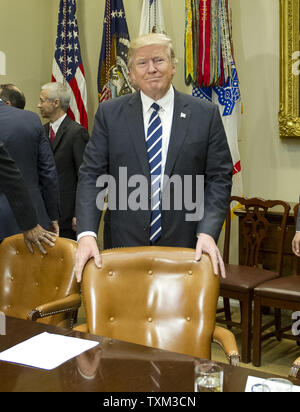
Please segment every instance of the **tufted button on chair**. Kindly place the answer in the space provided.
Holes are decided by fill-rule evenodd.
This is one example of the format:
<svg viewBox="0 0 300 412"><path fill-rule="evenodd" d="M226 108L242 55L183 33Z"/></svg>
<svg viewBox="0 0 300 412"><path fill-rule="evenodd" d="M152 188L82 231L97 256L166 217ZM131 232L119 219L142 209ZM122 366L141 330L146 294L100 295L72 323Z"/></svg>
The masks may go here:
<svg viewBox="0 0 300 412"><path fill-rule="evenodd" d="M48 253L44 255L35 249L34 254L29 253L23 239L23 235L15 235L4 240L0 246L0 310L8 316L39 321L43 323L58 325L64 327L72 327L72 321L81 301L79 289L74 272L75 256L77 245L74 241L58 237L53 248L45 246Z"/></svg>
<svg viewBox="0 0 300 412"><path fill-rule="evenodd" d="M102 253L102 269L97 269L92 261L88 262L83 273L82 289L87 319L87 324L75 329L103 336L207 359L211 358L211 342L214 340L222 346L231 363L239 365L239 356L234 335L230 331L216 326L216 310L219 293L219 277L214 275L211 262L207 255L204 255L199 263L194 260L195 251L190 248L152 247L138 247L107 250Z"/></svg>

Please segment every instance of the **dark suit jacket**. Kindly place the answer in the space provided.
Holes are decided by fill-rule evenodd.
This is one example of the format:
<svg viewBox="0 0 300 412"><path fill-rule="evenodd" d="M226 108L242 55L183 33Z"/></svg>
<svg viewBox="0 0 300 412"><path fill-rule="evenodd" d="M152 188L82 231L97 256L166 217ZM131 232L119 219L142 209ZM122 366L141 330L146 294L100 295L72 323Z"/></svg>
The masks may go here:
<svg viewBox="0 0 300 412"><path fill-rule="evenodd" d="M59 223L61 231L68 230L72 230L72 218L75 217L75 202L79 168L82 163L84 150L89 138L87 130L82 126L72 120L67 116L60 125L52 145L57 171L59 184L60 196L60 216ZM49 123L44 125L47 137L49 135Z"/></svg>
<svg viewBox="0 0 300 412"><path fill-rule="evenodd" d="M51 148L39 118L36 114L25 110L21 110L7 105L0 100L0 142L3 142L7 151L14 161L21 172L24 179L38 218L38 223L46 229L50 227L51 221L58 219L58 184L55 164ZM0 214L1 218L0 235L0 239L19 233L21 229L14 216L5 194L1 190L0 195Z"/></svg>
<svg viewBox="0 0 300 412"><path fill-rule="evenodd" d="M183 204L182 210L174 210L173 193L171 192L170 210L162 210L162 236L156 245L196 247L196 234L202 232L210 235L217 240L225 218L231 192L232 180L232 160L218 107L194 97L175 91L173 120L165 171L165 175L170 177L177 175L181 177L188 176L204 175L205 181L204 206L204 217L195 221L186 221L187 207ZM99 211L96 206L96 200L101 188L96 187L97 177L108 173L120 184L119 167L127 168L128 179L134 175L145 175L148 181L148 187L151 188L149 166L145 138L142 109L140 93L119 98L100 104L95 119L94 129L84 155L84 161L81 167L77 195L77 234L86 231L93 231L97 233L99 221ZM149 245L149 229L151 213L149 192L149 204L147 210L110 210L108 217L113 247ZM195 199L196 190L195 181L190 191ZM128 196L136 189L128 188Z"/></svg>
<svg viewBox="0 0 300 412"><path fill-rule="evenodd" d="M298 209L298 212L296 224L296 231L300 231L300 206ZM299 205L300 203L300 197L299 199Z"/></svg>
<svg viewBox="0 0 300 412"><path fill-rule="evenodd" d="M25 231L31 229L37 225L37 216L27 190L25 182L19 170L10 156L9 156L2 143L0 143L0 189L6 196L17 221L21 229Z"/></svg>

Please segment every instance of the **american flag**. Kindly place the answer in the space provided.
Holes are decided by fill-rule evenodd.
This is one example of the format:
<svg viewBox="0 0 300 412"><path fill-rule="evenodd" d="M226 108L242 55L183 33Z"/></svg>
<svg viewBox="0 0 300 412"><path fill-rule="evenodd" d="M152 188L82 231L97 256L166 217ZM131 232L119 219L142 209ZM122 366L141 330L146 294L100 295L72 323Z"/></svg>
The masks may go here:
<svg viewBox="0 0 300 412"><path fill-rule="evenodd" d="M66 83L71 93L70 106L68 112L69 117L81 124L87 129L88 128L87 109L87 94L84 70L81 57L78 33L78 27L76 15L76 0L61 0L59 9L57 31L56 47L53 64L52 75L52 81Z"/></svg>
<svg viewBox="0 0 300 412"><path fill-rule="evenodd" d="M124 7L122 0L106 0L104 21L103 28L102 43L99 61L98 78L98 94L100 102L116 97L134 92L134 90L130 83L127 65L129 41L129 36Z"/></svg>

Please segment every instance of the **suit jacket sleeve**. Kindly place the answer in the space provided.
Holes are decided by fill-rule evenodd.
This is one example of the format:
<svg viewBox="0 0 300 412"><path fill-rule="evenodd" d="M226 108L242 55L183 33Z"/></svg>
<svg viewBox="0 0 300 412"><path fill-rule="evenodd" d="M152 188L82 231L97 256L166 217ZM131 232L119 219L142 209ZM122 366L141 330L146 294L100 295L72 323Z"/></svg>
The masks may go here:
<svg viewBox="0 0 300 412"><path fill-rule="evenodd" d="M59 215L59 194L58 179L57 175L55 162L52 150L50 144L49 140L46 136L44 129L41 124L40 129L39 154L38 162L39 176L39 182L42 194L45 204L49 218L53 221L58 219Z"/></svg>
<svg viewBox="0 0 300 412"><path fill-rule="evenodd" d="M100 219L104 204L97 204L97 197L99 190L96 185L98 177L108 173L108 134L104 117L102 104L100 105L96 114L93 132L84 152L83 161L79 171L76 200L77 234L87 231L98 233Z"/></svg>
<svg viewBox="0 0 300 412"><path fill-rule="evenodd" d="M197 229L197 233L205 233L210 235L217 241L228 210L231 193L232 183L232 175L233 165L231 155L221 117L217 106L215 106L212 118L209 132L206 162L205 172L204 205L204 214L203 218L198 224Z"/></svg>
<svg viewBox="0 0 300 412"><path fill-rule="evenodd" d="M6 196L20 228L24 231L31 229L36 226L38 222L35 210L31 201L28 191L27 191L25 182L19 170L16 166L14 162L10 157L5 149L3 143L0 146L0 189Z"/></svg>
<svg viewBox="0 0 300 412"><path fill-rule="evenodd" d="M76 169L78 175L79 169L83 161L83 156L85 149L85 147L89 139L89 135L86 129L82 127L81 127L76 130L78 130L73 140L74 141L73 148L73 157Z"/></svg>

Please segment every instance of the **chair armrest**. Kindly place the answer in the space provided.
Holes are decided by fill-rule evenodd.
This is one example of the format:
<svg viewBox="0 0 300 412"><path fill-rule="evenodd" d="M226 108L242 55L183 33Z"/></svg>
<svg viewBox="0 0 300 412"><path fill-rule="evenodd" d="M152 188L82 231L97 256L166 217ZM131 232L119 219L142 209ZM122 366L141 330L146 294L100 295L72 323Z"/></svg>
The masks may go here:
<svg viewBox="0 0 300 412"><path fill-rule="evenodd" d="M87 324L82 324L80 325L79 325L73 328L74 332L75 331L87 333L89 333L88 326Z"/></svg>
<svg viewBox="0 0 300 412"><path fill-rule="evenodd" d="M223 349L228 359L230 364L234 366L239 366L240 364L240 357L237 346L236 341L234 334L230 331L224 328L217 326L216 325L215 330L213 336L213 340L214 342L219 344Z"/></svg>
<svg viewBox="0 0 300 412"><path fill-rule="evenodd" d="M295 378L296 378L299 372L300 368L300 357L296 359L293 364L289 372L289 376Z"/></svg>
<svg viewBox="0 0 300 412"><path fill-rule="evenodd" d="M81 299L80 294L76 293L66 297L50 302L41 305L37 307L27 314L27 318L34 321L40 318L42 318L60 313L77 310L81 304Z"/></svg>

